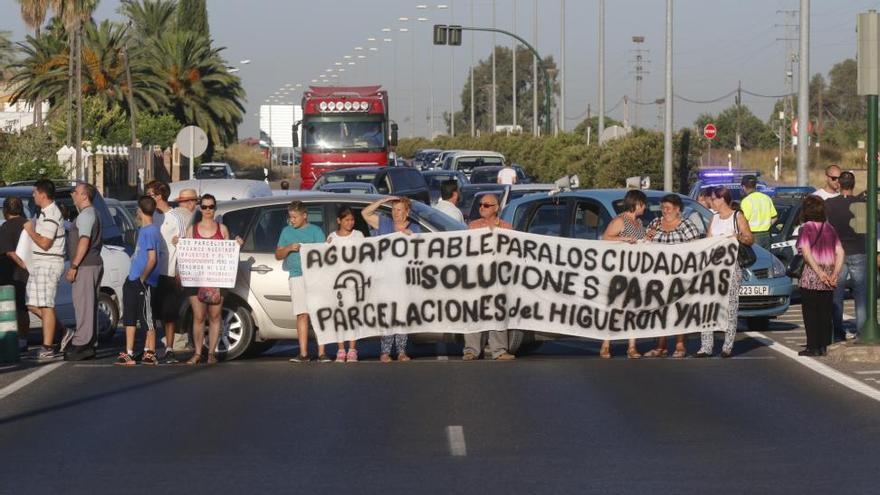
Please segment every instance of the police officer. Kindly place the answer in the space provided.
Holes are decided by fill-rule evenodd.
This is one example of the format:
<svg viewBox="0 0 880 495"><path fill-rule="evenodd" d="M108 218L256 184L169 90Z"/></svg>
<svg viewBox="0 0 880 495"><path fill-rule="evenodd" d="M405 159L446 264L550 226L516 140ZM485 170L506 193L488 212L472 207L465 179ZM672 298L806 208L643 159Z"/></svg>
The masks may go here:
<svg viewBox="0 0 880 495"><path fill-rule="evenodd" d="M741 209L748 222L754 238L755 243L766 249L770 249L770 229L776 220L778 215L771 198L765 194L757 191L757 178L753 175L747 175L742 178L741 183L743 191L743 198L741 201Z"/></svg>

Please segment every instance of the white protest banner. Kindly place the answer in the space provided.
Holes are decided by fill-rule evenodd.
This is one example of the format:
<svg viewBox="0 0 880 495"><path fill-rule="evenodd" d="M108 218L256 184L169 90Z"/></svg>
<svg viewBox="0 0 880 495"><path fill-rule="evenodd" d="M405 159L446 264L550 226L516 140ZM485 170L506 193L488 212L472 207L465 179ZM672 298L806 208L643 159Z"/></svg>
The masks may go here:
<svg viewBox="0 0 880 495"><path fill-rule="evenodd" d="M367 239L360 243L303 245L302 256L309 313L319 344L393 333L442 332L465 333L488 330L520 329L608 340L653 337L706 330L724 330L727 321L729 285L733 269L737 269L737 241L726 238L714 238L674 245L645 243L631 244L550 237L501 229L474 230L414 235L397 234Z"/></svg>
<svg viewBox="0 0 880 495"><path fill-rule="evenodd" d="M239 244L234 240L196 239L185 238L179 240L177 246L177 270L183 287L202 287L233 288L235 284L239 258Z"/></svg>

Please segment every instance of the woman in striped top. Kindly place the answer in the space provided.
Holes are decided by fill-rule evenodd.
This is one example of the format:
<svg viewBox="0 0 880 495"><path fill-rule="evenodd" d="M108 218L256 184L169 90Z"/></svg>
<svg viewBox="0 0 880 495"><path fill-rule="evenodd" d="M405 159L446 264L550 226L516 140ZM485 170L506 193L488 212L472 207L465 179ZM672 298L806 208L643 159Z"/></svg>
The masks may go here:
<svg viewBox="0 0 880 495"><path fill-rule="evenodd" d="M629 190L623 198L623 212L612 220L602 236L602 240L633 243L646 239L646 229L639 218L644 214L647 206L647 197L641 190ZM629 339L629 344L626 356L631 359L636 359L641 357L636 348L636 339ZM610 340L604 340L600 350L600 358L611 358Z"/></svg>
<svg viewBox="0 0 880 495"><path fill-rule="evenodd" d="M819 196L811 195L804 199L801 216L802 225L799 231L797 245L803 255L804 261L803 272L798 282L802 301L803 318L807 340L806 348L798 354L804 356L824 356L831 339L833 324L833 294L844 260L844 251L840 240L834 228L826 220L824 202Z"/></svg>

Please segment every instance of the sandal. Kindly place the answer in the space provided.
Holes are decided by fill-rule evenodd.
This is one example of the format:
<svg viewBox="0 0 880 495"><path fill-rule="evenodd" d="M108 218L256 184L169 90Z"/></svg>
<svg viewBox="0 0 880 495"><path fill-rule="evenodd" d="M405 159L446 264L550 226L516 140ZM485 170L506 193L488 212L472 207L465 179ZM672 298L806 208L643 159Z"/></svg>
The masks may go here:
<svg viewBox="0 0 880 495"><path fill-rule="evenodd" d="M120 352L118 356L117 360L113 365L126 366L134 366L137 364L133 357L126 352Z"/></svg>
<svg viewBox="0 0 880 495"><path fill-rule="evenodd" d="M601 358L606 359L611 359L610 343L605 341L600 349L600 353L599 354Z"/></svg>
<svg viewBox="0 0 880 495"><path fill-rule="evenodd" d="M219 363L214 353L209 353L207 359L206 364L211 365Z"/></svg>
<svg viewBox="0 0 880 495"><path fill-rule="evenodd" d="M186 362L187 365L196 365L200 363L201 359L201 355L197 353L192 355L192 357L188 360Z"/></svg>
<svg viewBox="0 0 880 495"><path fill-rule="evenodd" d="M411 361L411 358L405 353L399 353L397 359L398 361L402 362L406 362Z"/></svg>
<svg viewBox="0 0 880 495"><path fill-rule="evenodd" d="M358 357L357 350L353 348L350 348L348 352L346 357L346 361L349 362L356 362L358 361Z"/></svg>
<svg viewBox="0 0 880 495"><path fill-rule="evenodd" d="M672 357L674 358L681 359L686 357L687 353L686 354L686 349L682 348L677 348L673 354Z"/></svg>
<svg viewBox="0 0 880 495"><path fill-rule="evenodd" d="M630 359L639 359L643 356L642 355L638 353L637 349L633 347L632 347L627 350L627 358Z"/></svg>
<svg viewBox="0 0 880 495"><path fill-rule="evenodd" d="M643 354L643 357L648 358L664 358L668 356L668 349L653 349Z"/></svg>
<svg viewBox="0 0 880 495"><path fill-rule="evenodd" d="M392 360L389 354L386 353L382 353L380 357L380 362L385 363L390 363Z"/></svg>

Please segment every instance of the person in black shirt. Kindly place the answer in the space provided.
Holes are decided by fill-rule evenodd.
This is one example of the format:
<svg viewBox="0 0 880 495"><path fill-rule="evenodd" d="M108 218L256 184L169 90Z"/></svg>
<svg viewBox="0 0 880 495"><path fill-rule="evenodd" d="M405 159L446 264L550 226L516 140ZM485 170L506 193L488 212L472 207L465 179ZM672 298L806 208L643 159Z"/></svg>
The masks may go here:
<svg viewBox="0 0 880 495"><path fill-rule="evenodd" d="M26 350L27 346L26 336L29 329L29 318L26 303L26 287L28 272L23 262L15 253L24 225L27 221L24 215L23 204L19 197L7 197L3 205L3 214L5 221L0 227L0 285L14 285L16 310L19 335L19 347Z"/></svg>
<svg viewBox="0 0 880 495"><path fill-rule="evenodd" d="M852 172L842 172L839 176L840 195L825 200L825 209L828 222L834 227L842 243L845 255L844 265L840 273L834 293L833 319L834 331L836 339L852 339L856 338L866 319L867 289L866 226L866 199L854 195L855 177ZM855 305L856 329L844 333L843 316L843 303L846 286L851 287Z"/></svg>

